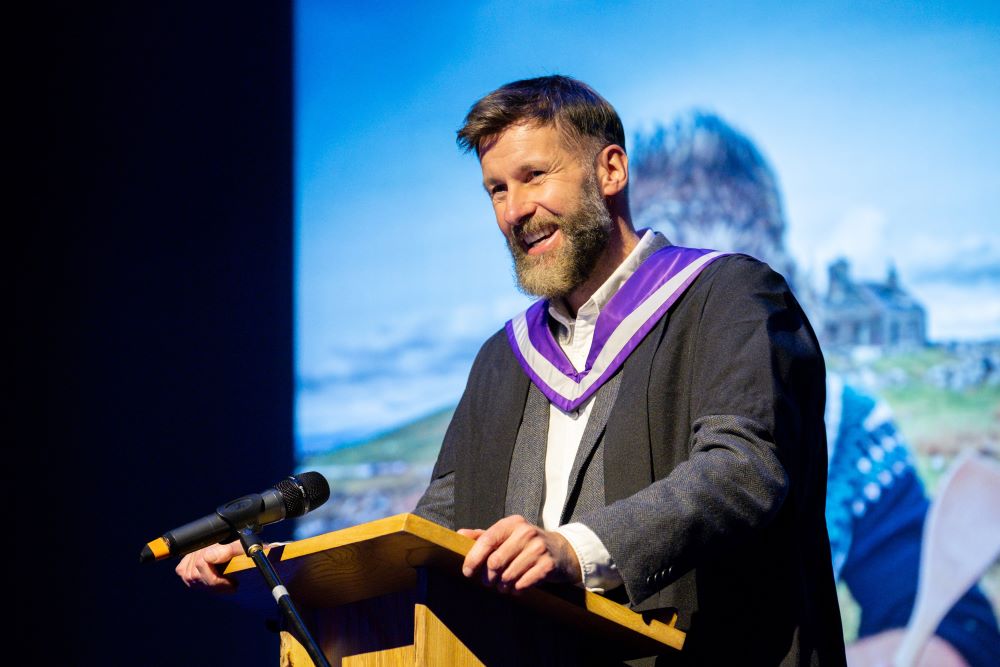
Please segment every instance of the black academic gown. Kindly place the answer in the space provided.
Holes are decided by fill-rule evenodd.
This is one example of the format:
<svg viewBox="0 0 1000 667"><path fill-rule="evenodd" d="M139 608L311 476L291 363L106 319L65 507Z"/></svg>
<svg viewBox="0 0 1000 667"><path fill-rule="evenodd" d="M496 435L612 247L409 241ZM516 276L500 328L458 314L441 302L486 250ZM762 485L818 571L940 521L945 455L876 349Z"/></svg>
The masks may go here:
<svg viewBox="0 0 1000 667"><path fill-rule="evenodd" d="M578 480L599 479L604 489L571 488L570 496L603 493L603 506L571 515L591 528L605 544L625 584L611 594L636 609L675 608L688 638L683 652L684 664L727 665L844 665L844 646L824 514L827 461L824 421L825 368L815 334L782 277L746 255L719 258L706 268L624 363L617 395L598 443L603 475L581 475ZM504 516L514 446L524 413L529 383L502 330L485 343L475 362L465 392L446 435L429 490L416 511L452 527L487 527Z"/></svg>

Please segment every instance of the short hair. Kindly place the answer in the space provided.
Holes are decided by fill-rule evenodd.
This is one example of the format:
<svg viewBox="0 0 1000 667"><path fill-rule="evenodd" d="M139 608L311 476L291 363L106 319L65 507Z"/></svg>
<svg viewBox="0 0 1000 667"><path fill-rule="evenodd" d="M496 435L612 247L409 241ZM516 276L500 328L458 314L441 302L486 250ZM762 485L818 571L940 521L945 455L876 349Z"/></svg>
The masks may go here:
<svg viewBox="0 0 1000 667"><path fill-rule="evenodd" d="M483 145L514 125L527 122L542 125L553 125L565 134L567 139L583 148L594 145L596 152L608 145L615 144L625 148L625 139L623 125L616 111L607 101L588 85L567 76L553 75L508 83L478 100L471 108L457 134L457 144L466 152L475 151L477 157L481 157Z"/></svg>

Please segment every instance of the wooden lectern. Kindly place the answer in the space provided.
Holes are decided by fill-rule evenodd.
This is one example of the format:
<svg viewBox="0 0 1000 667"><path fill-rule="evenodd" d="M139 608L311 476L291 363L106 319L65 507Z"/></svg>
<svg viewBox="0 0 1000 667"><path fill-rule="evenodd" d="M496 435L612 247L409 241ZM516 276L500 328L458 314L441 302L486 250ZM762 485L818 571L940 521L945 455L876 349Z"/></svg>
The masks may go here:
<svg viewBox="0 0 1000 667"><path fill-rule="evenodd" d="M541 586L516 596L504 595L462 576L459 566L474 541L414 515L403 514L271 548L268 555L284 581L305 622L332 665L384 667L400 665L620 665L625 659L678 652L686 635L673 625L675 619L647 618L605 598L573 586ZM249 604L273 603L261 577L248 557L234 558L225 571L240 582L238 595ZM280 665L299 667L314 665L305 650L290 633L282 632Z"/></svg>

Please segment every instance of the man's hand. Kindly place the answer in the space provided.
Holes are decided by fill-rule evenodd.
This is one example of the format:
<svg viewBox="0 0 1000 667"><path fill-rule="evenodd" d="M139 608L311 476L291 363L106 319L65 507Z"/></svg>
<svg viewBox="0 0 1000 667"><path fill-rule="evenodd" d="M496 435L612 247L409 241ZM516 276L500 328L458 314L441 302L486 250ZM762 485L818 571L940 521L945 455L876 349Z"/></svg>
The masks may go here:
<svg viewBox="0 0 1000 667"><path fill-rule="evenodd" d="M193 588L202 587L219 592L231 592L235 590L236 586L234 582L220 575L221 567L234 557L243 554L243 549L239 540L226 544L216 544L185 555L174 570L187 586Z"/></svg>
<svg viewBox="0 0 1000 667"><path fill-rule="evenodd" d="M526 521L523 517L515 515L502 519L486 530L478 529L462 529L457 532L477 540L463 562L463 574L467 577L473 577L478 570L484 583L495 586L502 592L518 592L542 582L562 582L577 583L582 581L582 570L575 552L567 540L557 532L545 530Z"/></svg>

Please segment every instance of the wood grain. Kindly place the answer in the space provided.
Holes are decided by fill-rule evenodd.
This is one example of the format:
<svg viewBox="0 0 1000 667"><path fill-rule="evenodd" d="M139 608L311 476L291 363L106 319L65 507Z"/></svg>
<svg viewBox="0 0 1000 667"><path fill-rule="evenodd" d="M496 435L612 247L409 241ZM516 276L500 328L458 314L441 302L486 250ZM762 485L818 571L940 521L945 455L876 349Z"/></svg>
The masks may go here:
<svg viewBox="0 0 1000 667"><path fill-rule="evenodd" d="M597 644L613 644L623 648L622 655L648 655L681 649L686 635L674 626L675 618L646 618L608 599L573 586L542 586L515 597L500 594L463 578L459 568L473 540L409 513L399 515L271 548L268 554L297 605L308 610L324 610L315 618L309 615L310 630L328 637L334 626L341 628L336 634L343 637L345 624L363 640L348 646L323 645L324 653L337 655L337 665L342 657L360 658L368 644L399 649L414 642L418 622L430 623L428 612L438 618L445 608L442 596L430 600L426 582L433 578L439 591L474 590L483 604L512 605L513 612L496 611L499 615L551 618ZM237 598L249 606L274 605L250 559L240 556L231 561L224 572L239 581ZM417 620L414 604L430 607L423 621ZM399 636L386 636L382 628L390 618ZM461 613L444 622L462 624ZM309 664L300 661L297 652L294 665ZM414 653L419 660L420 646Z"/></svg>

